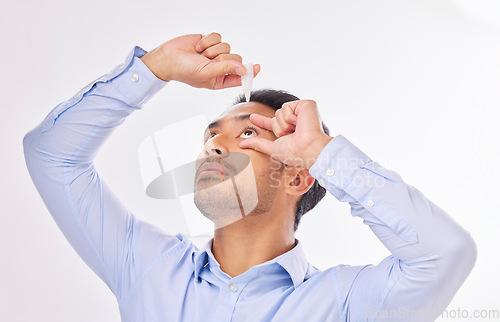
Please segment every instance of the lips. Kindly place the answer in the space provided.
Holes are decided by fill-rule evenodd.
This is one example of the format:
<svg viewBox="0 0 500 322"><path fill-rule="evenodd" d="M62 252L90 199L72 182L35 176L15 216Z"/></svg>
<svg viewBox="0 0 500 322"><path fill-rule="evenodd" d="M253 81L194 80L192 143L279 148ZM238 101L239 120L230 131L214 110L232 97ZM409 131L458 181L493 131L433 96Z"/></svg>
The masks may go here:
<svg viewBox="0 0 500 322"><path fill-rule="evenodd" d="M222 176L226 175L227 171L219 162L205 162L198 168L196 176L198 177L199 175L206 174L215 174L222 175Z"/></svg>
<svg viewBox="0 0 500 322"><path fill-rule="evenodd" d="M214 166L216 165L206 164L202 166L201 166L199 170L199 174L201 174L207 172L216 172L222 174L224 174L222 170L221 172L220 166L219 168L217 168Z"/></svg>
<svg viewBox="0 0 500 322"><path fill-rule="evenodd" d="M216 177L220 178L224 181L229 179L235 176L248 166L250 159L247 154L236 152L229 152L225 157L215 156L209 156L206 158L197 160L196 163L197 170L195 172L195 180L196 182L201 174L208 179L210 177L214 178Z"/></svg>

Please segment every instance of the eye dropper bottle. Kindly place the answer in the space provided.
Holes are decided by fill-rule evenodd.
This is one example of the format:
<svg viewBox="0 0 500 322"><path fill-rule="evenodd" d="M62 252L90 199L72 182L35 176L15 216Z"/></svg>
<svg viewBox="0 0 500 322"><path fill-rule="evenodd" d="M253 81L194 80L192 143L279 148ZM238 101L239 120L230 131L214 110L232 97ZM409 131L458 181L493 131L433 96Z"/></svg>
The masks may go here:
<svg viewBox="0 0 500 322"><path fill-rule="evenodd" d="M242 88L245 95L246 101L249 102L252 89L253 75L253 64L251 63L245 63L244 66L246 70L246 74L245 75L241 77L242 83Z"/></svg>

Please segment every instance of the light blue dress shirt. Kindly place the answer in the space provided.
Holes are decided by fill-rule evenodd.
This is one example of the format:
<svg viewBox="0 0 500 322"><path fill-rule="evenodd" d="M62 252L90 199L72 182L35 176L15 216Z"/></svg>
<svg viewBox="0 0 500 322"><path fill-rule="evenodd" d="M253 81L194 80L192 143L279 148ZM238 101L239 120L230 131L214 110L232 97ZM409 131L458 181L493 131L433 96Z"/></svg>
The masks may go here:
<svg viewBox="0 0 500 322"><path fill-rule="evenodd" d="M146 52L137 46L129 55L124 63L82 89L72 98L56 106L42 122L25 136L24 145L26 162L33 181L52 216L72 246L97 275L107 284L117 299L122 321L302 321L432 321L445 309L473 267L476 259L476 247L470 235L418 190L404 183L400 176L376 163L339 134L324 149L309 172L337 199L350 204L353 216L361 217L392 254L377 265L355 266L337 266L322 271L309 264L299 241L296 247L272 260L253 267L244 273L233 278L223 272L211 251L211 241L201 250L180 234L173 236L140 219L126 209L100 177L92 162L99 148L110 134L135 110L139 109L166 84L155 77L140 59ZM325 244L324 256L333 256Z"/></svg>

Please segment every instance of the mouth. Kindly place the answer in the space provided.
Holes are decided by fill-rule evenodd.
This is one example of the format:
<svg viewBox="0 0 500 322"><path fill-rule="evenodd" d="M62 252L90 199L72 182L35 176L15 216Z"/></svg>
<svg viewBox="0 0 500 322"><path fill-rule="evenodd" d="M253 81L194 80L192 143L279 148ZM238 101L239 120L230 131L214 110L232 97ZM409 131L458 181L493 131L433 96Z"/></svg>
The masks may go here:
<svg viewBox="0 0 500 322"><path fill-rule="evenodd" d="M211 161L209 162L206 161L199 167L196 174L196 178L203 176L221 176L223 180L227 176L229 172L226 167L221 164L223 163Z"/></svg>
<svg viewBox="0 0 500 322"><path fill-rule="evenodd" d="M232 178L245 169L249 165L250 161L249 156L243 153L235 152L230 152L227 156L223 157L219 156L210 156L196 161L195 182L196 183L200 181L214 181L213 184L217 184L216 182L220 183L220 180L225 181Z"/></svg>
<svg viewBox="0 0 500 322"><path fill-rule="evenodd" d="M224 175L223 171L222 171L219 169L207 168L200 171L199 170L198 176L202 175L203 174L212 174L214 173Z"/></svg>

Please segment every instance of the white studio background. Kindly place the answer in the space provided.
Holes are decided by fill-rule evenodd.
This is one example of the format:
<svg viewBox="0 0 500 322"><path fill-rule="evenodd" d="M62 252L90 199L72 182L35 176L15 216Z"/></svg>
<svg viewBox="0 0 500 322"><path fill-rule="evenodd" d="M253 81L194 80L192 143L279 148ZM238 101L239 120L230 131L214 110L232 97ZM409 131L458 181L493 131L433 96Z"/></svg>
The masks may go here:
<svg viewBox="0 0 500 322"><path fill-rule="evenodd" d="M450 214L474 236L479 253L475 268L450 305L449 310L500 309L499 246L500 140L498 125L500 118L500 4L494 0L355 0L333 1L171 1L89 0L2 1L0 14L1 54L1 136L0 309L0 321L119 321L118 307L112 294L75 253L59 231L32 184L24 163L22 141L24 134L37 125L56 104L71 97L86 84L120 64L134 44L150 50L165 41L181 34L219 32L245 60L262 64L262 72L254 82L254 87L285 89L300 97L317 100L323 118L335 135L342 134L382 165L395 171ZM167 125L200 114L213 118L227 108L241 89L208 92L173 82L123 124L103 147L95 163L101 175L134 213L172 233L183 232L187 228L178 201L152 200L145 196L138 164L137 147L144 138ZM319 268L342 264L377 263L389 253L361 221L350 216L349 207L328 195L313 212L305 216L297 236L303 243L309 261ZM182 132L175 139L182 150Z"/></svg>

